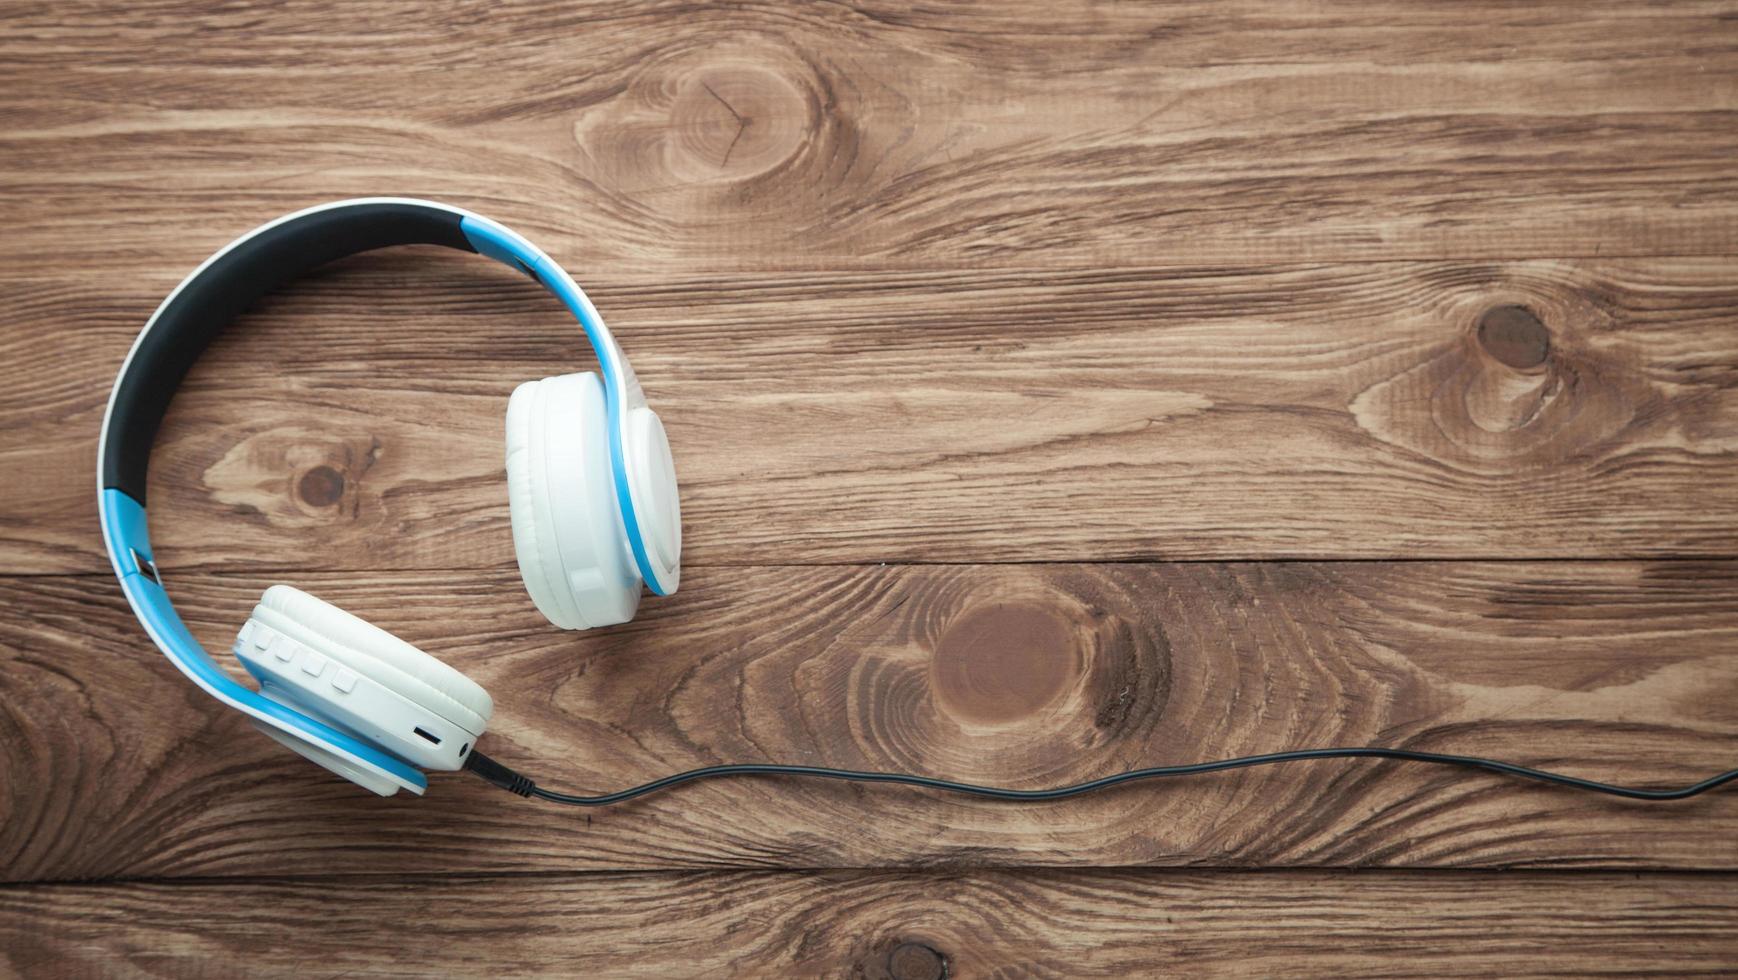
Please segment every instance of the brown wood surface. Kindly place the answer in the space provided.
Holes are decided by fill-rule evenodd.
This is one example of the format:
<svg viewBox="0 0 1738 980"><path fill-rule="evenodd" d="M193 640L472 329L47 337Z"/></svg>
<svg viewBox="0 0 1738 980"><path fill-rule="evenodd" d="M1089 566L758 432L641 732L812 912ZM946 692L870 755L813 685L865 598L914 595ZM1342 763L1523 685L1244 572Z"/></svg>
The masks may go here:
<svg viewBox="0 0 1738 980"><path fill-rule="evenodd" d="M552 632L522 596L516 573L300 574L290 580L438 654L484 683L499 703L485 751L553 786L614 789L667 772L716 762L766 761L903 770L1025 786L1057 784L1144 765L1321 745L1377 744L1490 755L1621 781L1686 783L1729 765L1738 727L1728 696L1738 682L1738 563L1326 563L697 569L677 596L624 628L584 635ZM467 776L437 776L426 799L370 800L253 734L241 715L217 711L162 658L148 655L101 576L0 579L10 703L0 720L5 771L17 774L10 817L0 829L0 863L12 880L343 873L363 858L371 872L612 870L687 867L1129 866L1133 865L1730 868L1738 861L1738 794L1663 806L1596 800L1491 777L1385 763L1323 763L1210 777L1047 805L1005 805L900 789L760 780L706 784L615 809L585 812L520 804ZM202 573L171 581L181 609L210 648L224 649L270 579ZM262 821L296 827L293 837L261 833Z"/></svg>
<svg viewBox="0 0 1738 980"><path fill-rule="evenodd" d="M604 281L595 292L667 423L684 484L686 565L1218 558L1727 556L1738 550L1738 261L1696 258L1618 261L1352 264L1068 273L901 273ZM583 345L565 311L519 276L452 255L401 253L351 262L264 306L195 367L153 457L151 500L163 566L440 568L513 566L502 469L502 416L516 383L572 369ZM71 277L27 281L0 301L0 315L34 338L77 324L87 341L0 363L0 445L29 481L0 511L0 541L15 545L20 571L102 570L89 442L138 323L174 278L102 295ZM178 272L229 236L227 230L182 251ZM1522 304L1537 318L1484 321Z"/></svg>
<svg viewBox="0 0 1738 980"><path fill-rule="evenodd" d="M171 223L199 213L203 230L239 229L315 199L392 190L459 198L525 231L595 283L642 270L948 268L1017 262L1039 268L1144 266L1160 259L1236 261L1730 254L1738 244L1737 85L1729 4L1417 4L1396 0L1340 5L1191 2L1161 6L1002 2L955 10L833 4L533 3L432 11L388 0L191 10L176 0L125 5L16 2L7 8L8 63L0 82L11 147L0 178L30 200L39 234L0 241L0 263L18 274L101 266L110 271L161 271Z"/></svg>
<svg viewBox="0 0 1738 980"><path fill-rule="evenodd" d="M499 705L486 750L552 786L602 790L710 761L778 761L888 768L1034 787L1158 763L1334 743L1478 753L1630 783L1687 783L1738 760L1738 8L1731 3L995 3L967 9L826 3L145 3L14 2L0 8L0 973L494 973L939 975L1728 973L1738 965L1738 792L1656 807L1390 763L1319 764L1188 780L1047 806L1009 806L897 789L762 780L701 785L610 811L557 811L448 775L422 799L369 798L260 738L151 653L109 576L94 519L94 445L110 382L145 316L184 273L235 234L293 208L358 193L432 196L484 212L526 232L584 282L632 358L675 443L686 518L684 588L620 629L561 635L542 622L517 583L501 469L501 413L516 382L585 367L578 336L557 306L513 274L462 256L410 249L346 261L261 304L196 367L164 426L151 473L153 536L172 592L199 638L221 651L264 586L289 580L381 624L479 678Z"/></svg>
<svg viewBox="0 0 1738 980"><path fill-rule="evenodd" d="M927 875L919 889L905 873L735 872L457 878L250 880L27 887L0 891L0 965L23 973L113 970L114 951L130 953L129 972L141 976L223 975L213 964L244 964L249 974L306 977L313 959L331 976L485 976L539 971L570 975L821 975L903 980L982 976L1317 976L1327 960L1339 975L1437 977L1454 974L1512 977L1562 976L1567 962L1601 975L1723 975L1738 937L1738 881L1726 874L1608 874L1458 873L1430 876L1430 901L1422 903L1416 877L1380 872L1219 874L1122 871L942 873ZM404 922L423 924L407 938Z"/></svg>

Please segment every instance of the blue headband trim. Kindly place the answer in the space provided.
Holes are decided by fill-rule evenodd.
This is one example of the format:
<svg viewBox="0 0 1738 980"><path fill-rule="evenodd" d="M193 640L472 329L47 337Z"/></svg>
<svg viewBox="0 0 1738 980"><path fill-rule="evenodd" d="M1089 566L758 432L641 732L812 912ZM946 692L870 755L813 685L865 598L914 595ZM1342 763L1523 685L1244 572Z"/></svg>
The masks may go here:
<svg viewBox="0 0 1738 980"><path fill-rule="evenodd" d="M464 216L460 229L478 252L532 276L559 299L577 319L600 364L604 382L611 466L617 501L634 560L647 587L658 596L668 595L650 560L632 500L622 439L624 409L621 371L613 345L599 342L604 329L569 279L552 260L524 238L492 220L473 215Z"/></svg>
<svg viewBox="0 0 1738 980"><path fill-rule="evenodd" d="M341 754L347 754L380 769L422 791L428 786L426 776L413 766L343 732L282 705L241 684L225 673L185 626L159 582L140 568L134 554L153 562L145 509L124 492L111 488L101 490L102 525L105 543L126 597L149 634L180 671L216 697L273 726L298 733Z"/></svg>

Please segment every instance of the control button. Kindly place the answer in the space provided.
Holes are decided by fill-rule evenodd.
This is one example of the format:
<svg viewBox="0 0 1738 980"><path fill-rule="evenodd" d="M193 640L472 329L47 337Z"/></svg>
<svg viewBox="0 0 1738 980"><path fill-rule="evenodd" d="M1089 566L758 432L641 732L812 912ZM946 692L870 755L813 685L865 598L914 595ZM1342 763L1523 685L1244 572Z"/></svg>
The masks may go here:
<svg viewBox="0 0 1738 980"><path fill-rule="evenodd" d="M335 673L331 681L332 686L342 693L350 693L354 688L358 679L357 675L348 669L340 667Z"/></svg>
<svg viewBox="0 0 1738 980"><path fill-rule="evenodd" d="M314 677L319 677L328 665L328 661L323 657L309 650L307 656L302 660L301 668L304 673Z"/></svg>
<svg viewBox="0 0 1738 980"><path fill-rule="evenodd" d="M251 639L254 647L259 650L268 650L275 642L278 636L273 632L263 629L252 630L253 635Z"/></svg>
<svg viewBox="0 0 1738 980"><path fill-rule="evenodd" d="M279 661L287 663L292 660L296 652L295 644L286 641L280 642L274 635L269 641L268 646Z"/></svg>

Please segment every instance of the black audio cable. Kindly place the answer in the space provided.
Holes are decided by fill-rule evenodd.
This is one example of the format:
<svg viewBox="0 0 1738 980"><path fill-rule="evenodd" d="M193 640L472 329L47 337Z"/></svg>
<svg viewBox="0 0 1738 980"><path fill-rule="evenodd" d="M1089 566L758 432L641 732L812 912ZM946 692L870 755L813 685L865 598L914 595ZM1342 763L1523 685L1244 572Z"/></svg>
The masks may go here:
<svg viewBox="0 0 1738 980"><path fill-rule="evenodd" d="M464 767L489 782L521 796L574 806L593 807L617 804L689 782L716 778L746 776L802 777L856 782L900 784L1005 801L1044 801L1065 799L1135 781L1212 773L1236 769L1310 760L1369 758L1423 763L1486 771L1585 791L1650 802L1679 800L1691 798L1738 779L1738 768L1680 788L1635 788L1482 758L1394 748L1363 747L1298 750L1191 764L1141 768L1067 786L1026 790L986 786L912 774L847 770L834 768L770 764L717 765L680 772L615 792L589 796L560 793L540 788L530 779L476 751L471 754Z"/></svg>

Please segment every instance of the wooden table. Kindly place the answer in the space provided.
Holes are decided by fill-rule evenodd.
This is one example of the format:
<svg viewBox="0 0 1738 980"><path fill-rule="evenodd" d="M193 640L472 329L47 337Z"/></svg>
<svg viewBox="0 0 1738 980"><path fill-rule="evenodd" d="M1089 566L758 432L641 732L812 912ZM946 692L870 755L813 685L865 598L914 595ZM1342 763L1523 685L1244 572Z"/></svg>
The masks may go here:
<svg viewBox="0 0 1738 980"><path fill-rule="evenodd" d="M196 690L145 642L110 575L97 532L92 463L108 387L140 324L179 278L232 236L285 211L349 195L416 194L474 208L525 232L580 278L611 322L668 426L681 473L687 547L682 590L622 628L566 635L543 623L517 581L502 469L502 411L515 383L589 365L570 319L519 275L460 254L410 248L339 263L258 307L199 363L173 406L150 471L154 539L169 588L202 641L223 650L267 584L294 583L380 624L480 679L499 706L485 750L553 787L600 791L713 761L769 761L907 770L1032 788L1153 764L1339 743L1478 753L1629 783L1683 783L1738 764L1738 14L1734 4L987 4L980 8L647 4L412 5L10 3L0 19L0 873L0 972L865 975L1693 973L1738 968L1738 792L1651 806L1398 763L1316 763L1136 787L1055 805L1010 805L894 788L752 780L697 785L614 809L582 812L517 800L465 775L437 775L426 798L377 799L291 756Z"/></svg>

